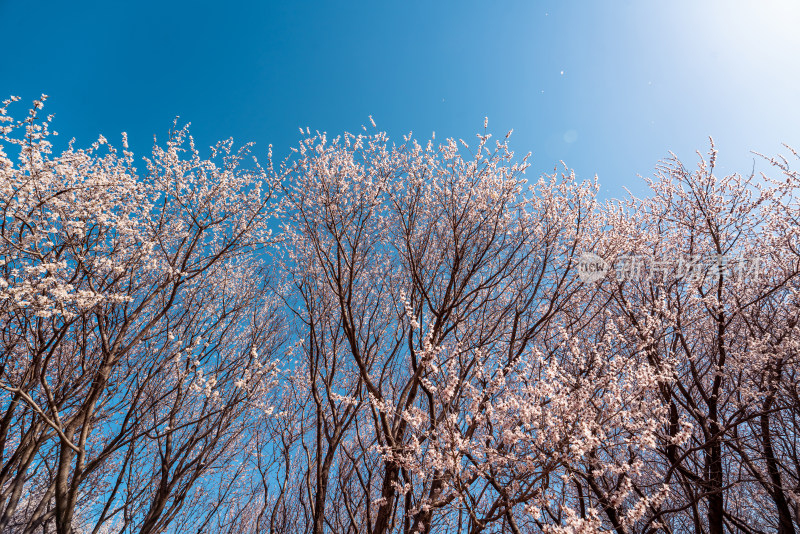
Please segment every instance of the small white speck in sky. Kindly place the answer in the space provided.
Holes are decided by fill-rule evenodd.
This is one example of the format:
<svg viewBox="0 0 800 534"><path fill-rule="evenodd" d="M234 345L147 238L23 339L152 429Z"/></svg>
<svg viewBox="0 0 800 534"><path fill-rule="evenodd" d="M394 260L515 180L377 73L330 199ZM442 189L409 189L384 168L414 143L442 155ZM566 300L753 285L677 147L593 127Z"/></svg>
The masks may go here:
<svg viewBox="0 0 800 534"><path fill-rule="evenodd" d="M564 75L564 71L562 69L560 72L561 75Z"/></svg>

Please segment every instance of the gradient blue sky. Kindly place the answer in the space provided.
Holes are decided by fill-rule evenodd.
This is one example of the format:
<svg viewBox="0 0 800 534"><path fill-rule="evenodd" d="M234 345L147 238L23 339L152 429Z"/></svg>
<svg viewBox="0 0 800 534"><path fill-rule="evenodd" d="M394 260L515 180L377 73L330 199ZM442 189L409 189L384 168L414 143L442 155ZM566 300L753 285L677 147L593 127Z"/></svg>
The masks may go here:
<svg viewBox="0 0 800 534"><path fill-rule="evenodd" d="M656 162L672 150L694 167L694 150L707 151L707 136L715 137L723 171L749 172L754 161L750 149L772 155L781 151L781 142L800 147L800 3L793 0L748 2L648 1L562 2L247 2L167 1L108 2L0 1L0 31L4 42L0 63L0 96L19 95L29 102L43 92L50 96L45 110L56 115L55 130L85 146L102 134L116 145L125 130L138 154L148 151L154 134L163 139L175 116L192 123L192 132L202 147L231 136L239 143L256 141L256 154L264 156L270 142L280 158L299 140L298 126L330 132L359 131L370 115L397 140L409 131L424 141L434 130L438 140L451 135L473 143L486 115L495 137L514 127L512 147L518 154L533 152L530 179L564 161L583 179L599 175L604 197L624 195L623 186L641 194L645 189L637 174L650 175Z"/></svg>

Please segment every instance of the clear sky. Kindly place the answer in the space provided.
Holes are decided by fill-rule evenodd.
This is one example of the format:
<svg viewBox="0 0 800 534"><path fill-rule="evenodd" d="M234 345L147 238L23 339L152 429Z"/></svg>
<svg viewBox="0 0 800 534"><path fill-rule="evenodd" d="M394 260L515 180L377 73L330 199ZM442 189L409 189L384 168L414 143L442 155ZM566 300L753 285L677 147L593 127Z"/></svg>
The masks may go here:
<svg viewBox="0 0 800 534"><path fill-rule="evenodd" d="M54 129L86 146L101 133L118 146L120 132L127 131L138 154L148 151L154 134L163 139L175 116L192 124L192 132L202 147L231 136L239 143L255 141L257 155L265 156L269 142L281 158L299 139L298 126L333 134L358 131L370 116L396 139L411 130L419 139L457 137L473 143L486 115L497 138L513 127L512 147L519 155L533 151L531 177L553 169L561 159L583 179L598 175L606 196L622 196L624 186L640 194L645 189L637 174L650 175L657 160L673 151L693 166L695 150L707 151L709 135L717 142L722 170L748 173L754 163L750 149L772 155L781 151L782 141L800 149L800 1L740 1L455 2L381 2L155 1L120 2L0 0L0 96L21 95L28 103L42 93L50 95L45 111L56 114Z"/></svg>

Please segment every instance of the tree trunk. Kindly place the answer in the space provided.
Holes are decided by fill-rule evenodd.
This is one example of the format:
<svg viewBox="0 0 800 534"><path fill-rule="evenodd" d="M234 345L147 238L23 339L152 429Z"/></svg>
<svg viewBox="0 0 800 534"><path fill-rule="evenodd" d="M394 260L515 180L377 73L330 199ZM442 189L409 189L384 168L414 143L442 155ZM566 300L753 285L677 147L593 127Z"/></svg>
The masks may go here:
<svg viewBox="0 0 800 534"><path fill-rule="evenodd" d="M707 484L708 500L708 509L707 514L710 534L724 534L724 507L722 457L722 448L719 434L720 429L717 417L717 402L714 395L709 401L709 431L711 435L709 442L706 446Z"/></svg>
<svg viewBox="0 0 800 534"><path fill-rule="evenodd" d="M767 488L775 503L778 513L779 526L778 527L778 534L795 534L795 529L792 521L791 512L786 498L784 493L780 474L772 445L769 413L773 403L773 396L771 395L765 400L760 422L765 460L772 487Z"/></svg>

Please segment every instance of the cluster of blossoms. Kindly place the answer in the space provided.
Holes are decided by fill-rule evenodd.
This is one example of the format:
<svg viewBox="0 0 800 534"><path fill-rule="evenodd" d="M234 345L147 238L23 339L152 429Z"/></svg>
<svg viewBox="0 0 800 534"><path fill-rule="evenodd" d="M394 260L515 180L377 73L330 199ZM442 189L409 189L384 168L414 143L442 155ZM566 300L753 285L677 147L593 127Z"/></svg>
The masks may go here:
<svg viewBox="0 0 800 534"><path fill-rule="evenodd" d="M9 117L10 99L0 109L0 529L4 532L272 532L423 533L538 532L550 534L763 531L796 532L800 525L800 474L795 459L800 428L800 275L799 176L784 157L770 160L782 177L763 183L714 173L715 150L691 173L674 159L659 166L651 198L599 203L597 180L580 182L568 169L528 182L528 157L514 157L506 137L495 142L485 127L474 145L452 139L419 143L409 134L397 145L381 132L336 137L301 129L302 140L284 163L264 167L226 140L202 158L186 128L175 128L149 158L135 159L124 138L120 154L102 137L89 148L52 153L50 119L39 116L44 97L22 121ZM617 275L592 284L608 266L601 258L620 258ZM647 263L647 258L685 258L678 270Z"/></svg>

